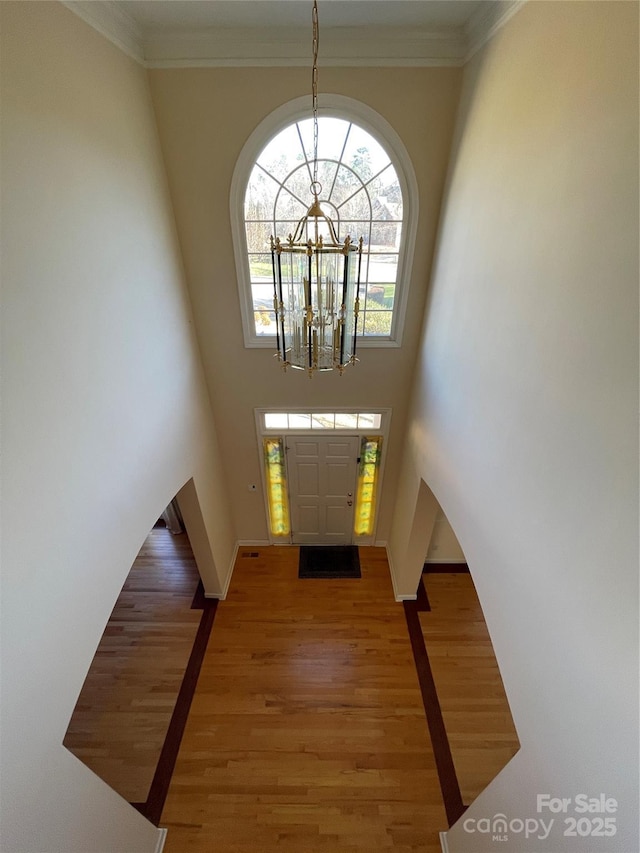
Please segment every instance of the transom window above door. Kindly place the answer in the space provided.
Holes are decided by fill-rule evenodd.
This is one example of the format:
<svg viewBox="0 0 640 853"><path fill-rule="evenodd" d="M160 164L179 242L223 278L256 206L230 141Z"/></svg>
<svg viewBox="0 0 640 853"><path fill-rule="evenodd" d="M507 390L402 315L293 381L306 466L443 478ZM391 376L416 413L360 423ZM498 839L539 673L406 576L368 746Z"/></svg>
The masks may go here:
<svg viewBox="0 0 640 853"><path fill-rule="evenodd" d="M396 346L400 343L411 255L415 238L415 217L417 202L413 172L401 141L381 117L359 104L360 112L381 125L386 134L378 135L339 113L346 112L344 105L333 114L328 107L318 116L318 197L323 211L332 219L341 242L348 235L355 241L364 238L360 288L359 343L365 346ZM242 201L241 228L233 229L246 346L274 346L275 336L274 288L270 246L270 236L286 239L309 209L313 176L313 119L305 117L285 124L281 121L275 134L256 128L237 164L232 189L232 207ZM291 110L309 117L308 109Z"/></svg>
<svg viewBox="0 0 640 853"><path fill-rule="evenodd" d="M293 541L301 544L302 528L306 526L309 534L310 519L328 512L325 521L335 523L340 519L342 533L355 536L358 544L372 544L374 540L377 498L382 480L383 458L391 420L392 409L345 410L278 410L255 408L258 443L263 449L263 479L271 542ZM321 500L320 485L324 476L329 478L331 489ZM302 479L306 482L303 504L307 508L302 511L298 501ZM345 482L335 473L342 470L347 463L351 468ZM294 472L292 504L290 476L292 468ZM337 487L338 482L347 483L342 492ZM330 497L332 509L322 502ZM311 493L315 488L317 501L311 499ZM309 476L315 484L311 490ZM336 526L331 535L338 535ZM326 472L330 468L336 476Z"/></svg>
<svg viewBox="0 0 640 853"><path fill-rule="evenodd" d="M316 430L350 430L381 429L383 416L381 412L374 413L344 412L265 412L261 413L264 430L291 431Z"/></svg>

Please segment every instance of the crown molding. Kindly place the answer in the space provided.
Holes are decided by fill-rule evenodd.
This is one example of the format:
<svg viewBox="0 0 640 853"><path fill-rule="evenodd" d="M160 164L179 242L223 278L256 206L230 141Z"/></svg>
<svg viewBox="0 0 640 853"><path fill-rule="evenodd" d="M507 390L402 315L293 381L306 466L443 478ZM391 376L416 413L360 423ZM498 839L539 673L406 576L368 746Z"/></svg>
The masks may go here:
<svg viewBox="0 0 640 853"><path fill-rule="evenodd" d="M463 64L469 61L495 34L501 28L526 4L527 0L491 0L491 2L479 4L469 20L465 29L467 38L467 49Z"/></svg>
<svg viewBox="0 0 640 853"><path fill-rule="evenodd" d="M144 31L116 0L62 0L63 5L81 18L138 63L148 68L266 66L306 66L310 65L309 33L307 28L208 28L203 30L174 32ZM528 0L488 0L479 4L466 26L429 31L414 28L350 27L323 30L322 49L322 65L326 67L425 66L463 66Z"/></svg>
<svg viewBox="0 0 640 853"><path fill-rule="evenodd" d="M117 47L140 64L145 65L143 36L137 22L123 10L116 0L61 0L62 4L110 41Z"/></svg>

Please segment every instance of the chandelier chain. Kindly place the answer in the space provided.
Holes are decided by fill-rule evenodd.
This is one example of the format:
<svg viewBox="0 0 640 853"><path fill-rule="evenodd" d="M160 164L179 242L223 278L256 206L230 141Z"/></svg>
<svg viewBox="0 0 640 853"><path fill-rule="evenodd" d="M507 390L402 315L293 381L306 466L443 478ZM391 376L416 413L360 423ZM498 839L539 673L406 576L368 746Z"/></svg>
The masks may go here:
<svg viewBox="0 0 640 853"><path fill-rule="evenodd" d="M307 153L306 164L313 177L311 186L312 204L285 241L271 235L271 249L274 292L273 311L276 322L276 354L284 369L288 367L306 371L310 378L317 371L337 370L341 374L347 366L357 362L356 349L358 333L359 295L363 238L355 245L349 235L341 242L332 221L322 208L320 197L322 187L318 180L318 66L319 29L317 0L313 0L313 69L312 74L313 164L312 170Z"/></svg>
<svg viewBox="0 0 640 853"><path fill-rule="evenodd" d="M317 0L314 0L312 15L313 31L313 58L312 81L312 99L313 121L313 186L317 188L318 158L318 71L317 65L319 42L319 29Z"/></svg>

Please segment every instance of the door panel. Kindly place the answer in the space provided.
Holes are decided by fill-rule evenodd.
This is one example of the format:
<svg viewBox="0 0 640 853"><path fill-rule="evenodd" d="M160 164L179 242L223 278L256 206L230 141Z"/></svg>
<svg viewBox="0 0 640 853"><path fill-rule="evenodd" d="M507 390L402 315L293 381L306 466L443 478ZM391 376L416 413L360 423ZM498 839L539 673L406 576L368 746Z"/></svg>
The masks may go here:
<svg viewBox="0 0 640 853"><path fill-rule="evenodd" d="M301 502L299 506L298 521L298 528L301 535L306 537L315 535L320 523L319 512L319 508L317 504L310 504Z"/></svg>
<svg viewBox="0 0 640 853"><path fill-rule="evenodd" d="M354 496L356 482L359 441L358 436L336 437L323 436L313 441L305 437L288 436L287 441L287 455L292 527L292 541L296 544L348 544L352 543L353 529Z"/></svg>
<svg viewBox="0 0 640 853"><path fill-rule="evenodd" d="M297 441L297 454L299 458L308 457L315 459L318 454L318 441L311 442L305 439Z"/></svg>
<svg viewBox="0 0 640 853"><path fill-rule="evenodd" d="M353 483L348 482L351 472L351 468L350 464L341 462L337 463L328 462L326 471L327 479L327 495L343 495L353 490Z"/></svg>
<svg viewBox="0 0 640 853"><path fill-rule="evenodd" d="M300 497L309 496L317 497L320 488L318 467L317 462L312 463L302 462L297 462L298 490Z"/></svg>
<svg viewBox="0 0 640 853"><path fill-rule="evenodd" d="M343 505L329 505L326 509L326 519L325 542L327 544L350 544L351 538L345 543L345 527L350 526L353 515L352 507L348 507Z"/></svg>

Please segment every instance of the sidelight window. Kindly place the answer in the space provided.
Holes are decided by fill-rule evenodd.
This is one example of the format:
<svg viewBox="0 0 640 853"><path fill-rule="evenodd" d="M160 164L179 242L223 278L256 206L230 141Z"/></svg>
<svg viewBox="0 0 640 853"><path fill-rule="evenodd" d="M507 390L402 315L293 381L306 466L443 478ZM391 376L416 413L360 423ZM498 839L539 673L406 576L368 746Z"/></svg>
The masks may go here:
<svg viewBox="0 0 640 853"><path fill-rule="evenodd" d="M380 466L382 442L382 436L363 437L361 442L355 512L354 531L359 536L372 535L374 527L378 478Z"/></svg>
<svg viewBox="0 0 640 853"><path fill-rule="evenodd" d="M270 527L272 535L278 537L288 536L290 532L289 501L287 487L284 442L279 438L265 438L263 442Z"/></svg>

